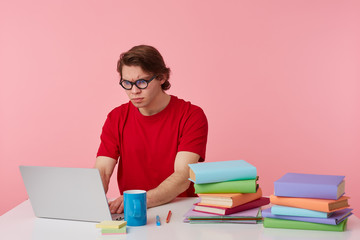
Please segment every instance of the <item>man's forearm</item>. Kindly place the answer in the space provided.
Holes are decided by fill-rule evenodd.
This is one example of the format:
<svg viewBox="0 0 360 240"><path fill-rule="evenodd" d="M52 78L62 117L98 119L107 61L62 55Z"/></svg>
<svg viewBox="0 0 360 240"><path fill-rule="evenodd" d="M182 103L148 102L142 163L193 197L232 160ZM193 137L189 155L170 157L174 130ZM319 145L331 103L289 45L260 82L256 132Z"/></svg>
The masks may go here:
<svg viewBox="0 0 360 240"><path fill-rule="evenodd" d="M112 175L114 168L116 164L116 160L108 157L99 156L98 158L97 156L96 162L94 167L98 169L101 177L105 193L107 193L111 175Z"/></svg>
<svg viewBox="0 0 360 240"><path fill-rule="evenodd" d="M188 179L188 177L176 172L171 175L165 180L157 187L154 189L152 189L147 192L147 206L149 207L153 207L161 205L167 203L171 201L184 191L188 189L190 182Z"/></svg>
<svg viewBox="0 0 360 240"><path fill-rule="evenodd" d="M105 193L109 192L108 191L109 184L111 175L112 174L108 174L104 171L100 171L100 174L102 181Z"/></svg>
<svg viewBox="0 0 360 240"><path fill-rule="evenodd" d="M148 191L147 196L147 203L148 207L152 207L164 204L169 202L175 198L180 194L186 190L187 190L190 185L190 181L188 180L189 176L189 169L188 164L193 163L197 163L200 157L200 156L194 153L190 152L178 152L175 159L174 169L174 173L167 178L157 187Z"/></svg>

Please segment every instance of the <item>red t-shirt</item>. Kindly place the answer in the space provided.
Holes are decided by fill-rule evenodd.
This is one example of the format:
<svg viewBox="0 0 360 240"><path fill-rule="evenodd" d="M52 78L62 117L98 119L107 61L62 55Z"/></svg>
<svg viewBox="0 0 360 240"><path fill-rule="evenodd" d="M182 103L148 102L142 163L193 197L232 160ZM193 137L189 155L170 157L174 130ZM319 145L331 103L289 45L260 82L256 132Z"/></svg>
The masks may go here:
<svg viewBox="0 0 360 240"><path fill-rule="evenodd" d="M144 116L139 111L131 102L121 105L110 112L104 125L101 136L101 143L98 151L97 156L106 156L118 160L118 184L121 194L125 191L131 189L141 189L147 191L156 187L174 172L174 163L177 152L182 151L189 151L200 155L200 161L204 161L206 148L208 128L206 116L201 108L171 95L171 99L167 107L157 114L150 116ZM179 196L195 196L194 192L193 183L190 188Z"/></svg>

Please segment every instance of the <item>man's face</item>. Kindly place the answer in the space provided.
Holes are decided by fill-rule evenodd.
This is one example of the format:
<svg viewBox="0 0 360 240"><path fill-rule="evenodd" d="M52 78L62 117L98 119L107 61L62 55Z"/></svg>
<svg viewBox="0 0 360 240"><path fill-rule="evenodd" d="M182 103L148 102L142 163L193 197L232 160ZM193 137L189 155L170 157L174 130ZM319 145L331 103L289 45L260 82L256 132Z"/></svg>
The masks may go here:
<svg viewBox="0 0 360 240"><path fill-rule="evenodd" d="M163 84L164 80L160 81L156 79L152 80L145 89L139 89L137 86L133 85L131 90L125 90L129 98L135 107L139 108L149 109L154 108L155 100L159 95L163 93L161 88L161 84ZM143 79L147 80L151 79L152 75L143 71L141 67L137 66L130 66L124 65L122 69L122 79L129 81L134 83L136 80Z"/></svg>

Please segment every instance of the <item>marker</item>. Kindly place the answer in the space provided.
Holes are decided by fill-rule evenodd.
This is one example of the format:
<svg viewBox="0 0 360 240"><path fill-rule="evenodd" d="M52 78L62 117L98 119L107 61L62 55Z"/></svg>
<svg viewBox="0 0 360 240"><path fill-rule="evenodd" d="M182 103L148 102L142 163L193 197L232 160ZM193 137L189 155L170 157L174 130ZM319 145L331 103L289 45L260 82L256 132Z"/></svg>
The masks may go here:
<svg viewBox="0 0 360 240"><path fill-rule="evenodd" d="M167 224L168 222L169 224L170 220L172 214L171 210L169 210L166 221Z"/></svg>
<svg viewBox="0 0 360 240"><path fill-rule="evenodd" d="M156 217L156 225L159 226L161 225L160 218L158 214Z"/></svg>

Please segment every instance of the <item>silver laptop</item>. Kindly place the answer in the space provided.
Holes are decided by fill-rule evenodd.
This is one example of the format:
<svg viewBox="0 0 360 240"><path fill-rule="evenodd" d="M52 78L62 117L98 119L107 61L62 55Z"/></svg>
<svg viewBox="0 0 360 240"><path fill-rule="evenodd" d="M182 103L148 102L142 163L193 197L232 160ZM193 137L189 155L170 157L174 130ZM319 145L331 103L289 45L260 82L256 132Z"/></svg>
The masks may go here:
<svg viewBox="0 0 360 240"><path fill-rule="evenodd" d="M101 179L100 174L98 169L90 168L73 168L53 167L31 166L19 166L20 170L34 213L37 217L73 220L96 222L107 220L121 219L121 215L117 214L111 215Z"/></svg>

